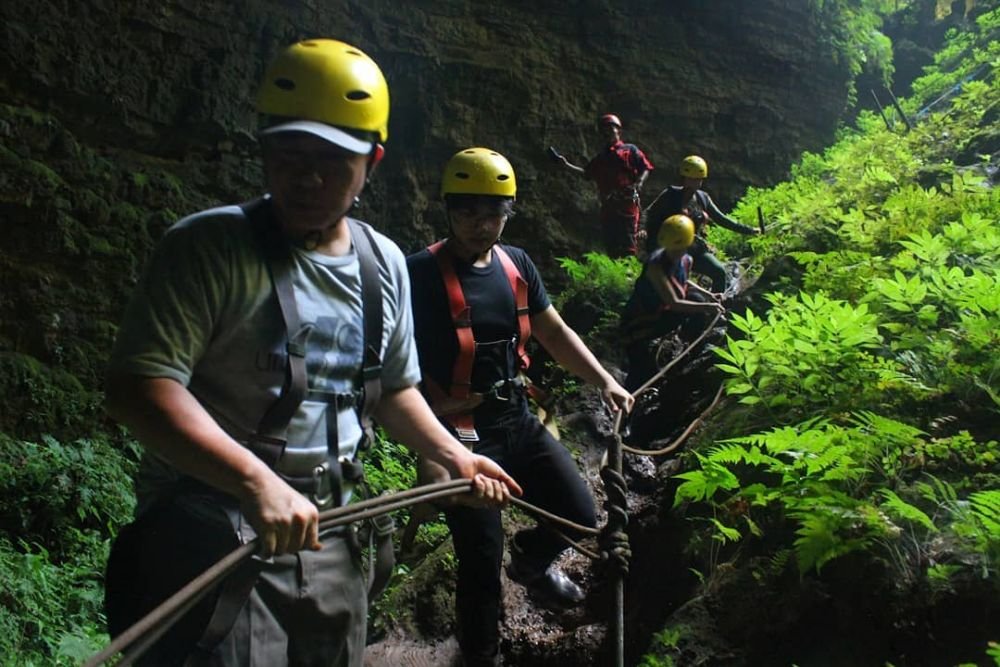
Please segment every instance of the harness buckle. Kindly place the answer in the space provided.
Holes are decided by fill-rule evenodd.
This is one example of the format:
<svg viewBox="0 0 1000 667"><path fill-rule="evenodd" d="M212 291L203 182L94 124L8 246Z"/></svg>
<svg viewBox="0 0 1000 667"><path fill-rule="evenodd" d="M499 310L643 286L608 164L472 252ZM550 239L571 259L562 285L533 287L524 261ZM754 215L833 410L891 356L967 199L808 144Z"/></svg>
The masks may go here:
<svg viewBox="0 0 1000 667"><path fill-rule="evenodd" d="M332 485L330 482L330 462L328 459L314 468L312 481L313 489L310 495L315 505L320 508L324 508L332 505L334 500Z"/></svg>
<svg viewBox="0 0 1000 667"><path fill-rule="evenodd" d="M524 388L524 381L519 378L507 378L494 383L483 395L485 399L491 399L505 402L509 402L515 398L515 390ZM501 389L505 390L502 394Z"/></svg>

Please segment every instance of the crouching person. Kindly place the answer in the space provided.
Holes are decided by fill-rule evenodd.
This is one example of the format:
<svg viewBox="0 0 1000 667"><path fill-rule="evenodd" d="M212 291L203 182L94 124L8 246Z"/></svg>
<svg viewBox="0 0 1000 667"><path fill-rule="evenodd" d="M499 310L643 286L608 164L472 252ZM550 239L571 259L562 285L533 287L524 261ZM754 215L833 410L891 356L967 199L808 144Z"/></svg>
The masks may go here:
<svg viewBox="0 0 1000 667"><path fill-rule="evenodd" d="M657 248L647 259L624 310L621 326L627 346L628 373L625 386L630 392L636 389L657 372L656 351L651 341L679 328L686 337L694 338L703 330L712 315L725 311L720 302L723 295L706 290L690 280L689 275L693 261L687 251L695 240L695 225L689 217L679 214L667 217L657 228Z"/></svg>

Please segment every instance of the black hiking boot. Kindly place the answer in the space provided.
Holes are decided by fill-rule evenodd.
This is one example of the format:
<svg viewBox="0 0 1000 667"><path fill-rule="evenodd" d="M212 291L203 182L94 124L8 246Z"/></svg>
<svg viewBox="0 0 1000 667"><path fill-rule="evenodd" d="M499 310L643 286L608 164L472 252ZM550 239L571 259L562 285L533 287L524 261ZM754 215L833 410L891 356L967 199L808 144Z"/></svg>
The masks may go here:
<svg viewBox="0 0 1000 667"><path fill-rule="evenodd" d="M552 564L542 570L530 564L517 544L516 540L512 540L511 557L507 572L508 576L511 580L524 586L531 593L535 594L544 599L560 605L570 605L582 602L585 597L583 590L565 574Z"/></svg>

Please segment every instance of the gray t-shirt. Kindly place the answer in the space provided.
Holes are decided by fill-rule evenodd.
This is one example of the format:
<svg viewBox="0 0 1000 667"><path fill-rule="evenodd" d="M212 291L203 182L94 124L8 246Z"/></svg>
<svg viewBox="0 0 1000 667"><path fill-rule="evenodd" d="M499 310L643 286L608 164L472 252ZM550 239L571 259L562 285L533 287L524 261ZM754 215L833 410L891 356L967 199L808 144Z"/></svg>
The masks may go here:
<svg viewBox="0 0 1000 667"><path fill-rule="evenodd" d="M177 222L160 242L128 306L111 359L111 372L172 379L187 387L226 432L241 443L256 430L262 415L278 397L286 371L286 334L279 307L254 231L238 206L228 206L201 212ZM338 258L293 247L293 285L301 324L313 326L306 345L310 395L354 392L362 358L362 320L359 263L354 253ZM386 262L379 269L383 300L382 383L386 389L404 388L420 382L417 353L414 347L408 276L402 253L394 243L376 231L374 238ZM276 469L288 475L305 476L327 458L327 402L305 399L289 424L287 449ZM177 472L159 457L146 453L137 482L140 510L177 478ZM337 413L339 456L352 457L362 434L355 409L347 407Z"/></svg>

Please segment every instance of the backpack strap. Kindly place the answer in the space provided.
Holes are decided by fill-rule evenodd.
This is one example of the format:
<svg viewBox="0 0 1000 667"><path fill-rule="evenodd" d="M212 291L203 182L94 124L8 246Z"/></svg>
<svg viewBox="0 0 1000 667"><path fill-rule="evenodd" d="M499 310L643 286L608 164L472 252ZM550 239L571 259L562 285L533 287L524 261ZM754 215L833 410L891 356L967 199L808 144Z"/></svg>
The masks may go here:
<svg viewBox="0 0 1000 667"><path fill-rule="evenodd" d="M705 226L712 222L710 211L710 204L708 195L705 191L700 189L695 192L694 197L701 208L703 216L704 216L702 225L697 226L704 231Z"/></svg>

